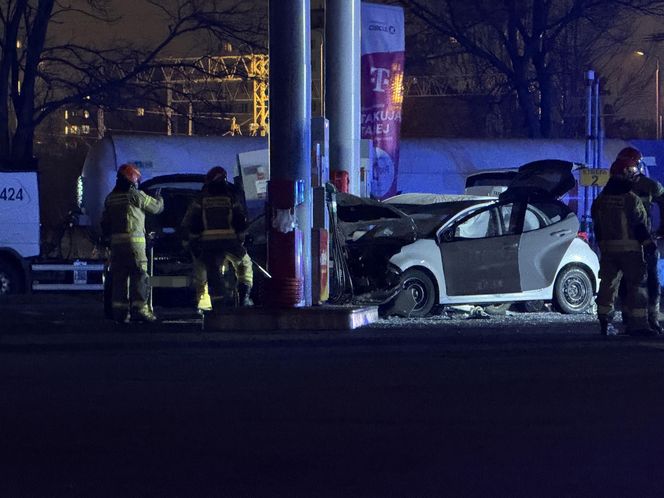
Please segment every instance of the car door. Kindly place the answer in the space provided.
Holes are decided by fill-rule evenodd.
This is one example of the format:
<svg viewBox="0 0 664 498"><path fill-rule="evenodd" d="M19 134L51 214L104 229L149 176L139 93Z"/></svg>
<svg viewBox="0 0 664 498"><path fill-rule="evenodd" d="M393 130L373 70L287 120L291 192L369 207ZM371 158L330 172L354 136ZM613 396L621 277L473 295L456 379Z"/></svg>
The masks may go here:
<svg viewBox="0 0 664 498"><path fill-rule="evenodd" d="M499 198L502 203L512 202L524 211L512 229L512 233L520 237L518 245L518 261L520 280L520 290L525 292L545 288L552 284L559 265L569 246L577 235L579 226L578 219L574 213L557 199L574 187L576 183L572 172L577 165L568 161L548 159L526 164L520 167L517 175Z"/></svg>
<svg viewBox="0 0 664 498"><path fill-rule="evenodd" d="M493 205L477 211L446 228L439 235L439 244L443 266L447 296L469 296L518 292L520 285L518 258L519 235L504 233L501 215L497 206Z"/></svg>
<svg viewBox="0 0 664 498"><path fill-rule="evenodd" d="M523 291L543 289L553 284L560 263L571 243L576 238L579 227L579 222L576 216L567 206L560 202L552 199L542 199L529 202L519 246L519 263L521 279L521 286Z"/></svg>

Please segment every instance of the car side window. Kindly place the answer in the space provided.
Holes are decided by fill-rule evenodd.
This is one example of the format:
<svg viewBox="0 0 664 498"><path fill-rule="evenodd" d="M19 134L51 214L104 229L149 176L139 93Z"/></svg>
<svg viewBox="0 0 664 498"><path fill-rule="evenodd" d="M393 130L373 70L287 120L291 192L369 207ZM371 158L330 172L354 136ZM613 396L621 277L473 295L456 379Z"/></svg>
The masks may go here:
<svg viewBox="0 0 664 498"><path fill-rule="evenodd" d="M539 218L540 223L540 227L548 226L561 221L565 219L573 213L570 208L563 203L555 200L533 201L529 206L529 211L532 211L535 216Z"/></svg>
<svg viewBox="0 0 664 498"><path fill-rule="evenodd" d="M501 223L502 225L502 235L515 235L525 231L526 223L532 221L528 219L528 214L524 203L515 202L517 203L502 204L504 205L499 206Z"/></svg>
<svg viewBox="0 0 664 498"><path fill-rule="evenodd" d="M543 219L541 218L529 207L526 211L525 216L523 228L523 232L534 231L547 225L542 223Z"/></svg>
<svg viewBox="0 0 664 498"><path fill-rule="evenodd" d="M493 209L486 209L488 210L483 210L471 216L456 226L455 233L455 238L473 239L496 236L500 233L497 226L495 214Z"/></svg>

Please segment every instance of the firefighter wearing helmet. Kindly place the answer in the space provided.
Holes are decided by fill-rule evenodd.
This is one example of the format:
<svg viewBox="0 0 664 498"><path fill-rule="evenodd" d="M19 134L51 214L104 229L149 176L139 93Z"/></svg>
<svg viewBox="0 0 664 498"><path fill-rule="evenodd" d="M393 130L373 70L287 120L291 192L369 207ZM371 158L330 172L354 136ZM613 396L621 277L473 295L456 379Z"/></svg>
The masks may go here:
<svg viewBox="0 0 664 498"><path fill-rule="evenodd" d="M661 183L643 174L643 164L641 151L633 147L626 147L619 152L617 158L626 161L639 169L639 174L633 183L632 190L641 200L648 216L648 230L658 239L664 233L662 229L664 221L664 188ZM661 286L658 271L659 250L655 250L646 258L647 272L648 304L648 315L651 328L657 329L661 333L662 329L659 323L659 315ZM653 204L657 204L659 217L659 227L655 232L653 228L652 213Z"/></svg>
<svg viewBox="0 0 664 498"><path fill-rule="evenodd" d="M646 211L641 200L632 190L633 184L639 173L636 165L625 159L619 158L611 165L609 181L592 205L591 211L595 237L600 249L600 267L599 276L601 280L596 302L601 335L615 335L615 329L611 323L614 315L614 304L622 280L625 287L625 298L623 304L623 321L626 333L632 335L657 335L657 330L651 327L648 322L645 255L652 253L656 248L648 230L648 221Z"/></svg>
<svg viewBox="0 0 664 498"><path fill-rule="evenodd" d="M164 210L164 202L160 196L152 197L137 189L142 174L134 164L124 164L118 169L116 184L114 188L105 200L101 223L103 233L106 239L110 239L111 254L110 263L113 320L126 324L130 320L137 321L154 322L156 318L149 306L149 296L150 292L147 265L145 222L146 213L157 214Z"/></svg>
<svg viewBox="0 0 664 498"><path fill-rule="evenodd" d="M214 311L220 311L224 305L234 306L236 302L235 292L226 286L223 272L228 269L228 262L236 272L238 297L241 305L252 305L249 297L253 278L250 259L243 245L244 233L247 227L246 215L238 194L233 185L228 182L226 170L220 166L215 166L207 172L201 194L200 200L192 202L181 224L186 237L191 243L194 266L194 276L199 310L206 310L206 282L209 287L210 304Z"/></svg>

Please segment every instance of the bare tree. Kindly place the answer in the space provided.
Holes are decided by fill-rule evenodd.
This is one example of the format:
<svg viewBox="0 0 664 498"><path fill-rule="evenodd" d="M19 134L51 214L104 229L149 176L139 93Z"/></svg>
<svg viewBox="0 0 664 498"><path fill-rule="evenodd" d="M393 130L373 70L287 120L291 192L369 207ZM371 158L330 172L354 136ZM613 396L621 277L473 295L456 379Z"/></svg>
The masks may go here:
<svg viewBox="0 0 664 498"><path fill-rule="evenodd" d="M574 78L578 81L584 68L600 54L606 55L631 34L631 22L636 15L664 15L664 2L651 0L469 0L462 2L454 0L401 0L402 4L432 33L451 40L476 61L478 66L492 75L491 82L500 82L516 97L527 135L531 137L551 137L557 133L555 124L563 120L566 112L564 93Z"/></svg>
<svg viewBox="0 0 664 498"><path fill-rule="evenodd" d="M64 41L51 35L52 28L64 26L85 17L110 27L119 20L109 9L106 0L5 0L0 6L0 127L0 168L22 168L33 163L33 141L36 128L50 115L63 107L83 103L112 107L144 99L155 99L160 93L153 78L146 76L167 63L159 58L179 40L187 37L199 36L213 42L220 40L238 40L250 46L264 46L265 23L266 15L254 2L237 0L143 0L159 11L167 22L163 34L143 48L130 41L115 41L106 45L81 43L71 40Z"/></svg>

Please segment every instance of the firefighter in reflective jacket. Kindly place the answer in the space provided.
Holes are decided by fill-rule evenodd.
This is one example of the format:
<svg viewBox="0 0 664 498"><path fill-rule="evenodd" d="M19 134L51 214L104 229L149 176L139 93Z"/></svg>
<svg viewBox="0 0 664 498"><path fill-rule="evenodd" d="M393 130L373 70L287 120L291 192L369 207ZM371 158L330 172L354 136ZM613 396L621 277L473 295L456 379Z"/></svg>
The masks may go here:
<svg viewBox="0 0 664 498"><path fill-rule="evenodd" d="M226 171L220 167L214 167L208 172L200 200L191 204L183 220L183 229L190 239L198 239L194 244L198 246L200 251L200 260L205 264L210 297L213 311L220 311L224 305L235 305L235 295L225 290L222 268L226 261L230 261L235 270L240 262L251 262L241 240L247 227L246 215L235 189L226 180ZM245 272L235 271L238 282L238 291L241 303L246 303L251 289L252 274L250 268L248 277ZM201 289L198 288L199 298Z"/></svg>
<svg viewBox="0 0 664 498"><path fill-rule="evenodd" d="M623 321L626 333L633 335L656 335L657 331L652 329L648 323L647 308L646 265L644 256L653 252L656 248L647 228L647 214L639 197L631 191L638 169L625 159L617 159L611 167L609 181L593 203L591 210L595 236L601 254L599 276L601 280L597 298L597 311L602 335L612 335L616 332L611 323L614 312L614 304L621 281L624 278L625 294L623 305Z"/></svg>
<svg viewBox="0 0 664 498"><path fill-rule="evenodd" d="M114 320L125 323L130 320L151 322L157 320L148 304L150 291L147 269L146 237L145 230L145 213L158 214L164 209L164 203L160 196L154 198L139 190L138 185L141 174L138 168L132 164L124 164L118 169L116 186L106 198L102 218L102 233L111 242L112 311Z"/></svg>
<svg viewBox="0 0 664 498"><path fill-rule="evenodd" d="M653 233L652 212L653 204L657 204L659 213L659 229L654 233L654 237L661 237L663 233L662 229L664 221L664 188L661 183L643 174L644 167L640 151L633 147L626 147L619 152L617 158L628 162L639 169L639 174L633 184L632 191L640 197L648 216L648 230ZM648 300L648 318L650 327L661 333L662 329L659 323L659 317L661 286L658 271L659 250L655 250L646 257Z"/></svg>
<svg viewBox="0 0 664 498"><path fill-rule="evenodd" d="M200 233L194 233L190 230L194 213L200 213L200 199L191 204L184 217L182 223L185 244L191 252L193 268L193 280L196 296L196 303L198 311L202 313L211 309L211 303L208 288L207 270L204 263L200 257ZM244 256L240 258L231 253L227 253L221 269L222 275L226 275L232 266L237 282L237 289L240 306L253 306L250 294L253 283L253 262L245 250ZM215 166L207 172L201 194L205 194L209 184L215 177L218 181L227 180L227 172L222 166ZM234 295L236 290L229 286L224 294ZM227 185L239 199L239 195L233 185L227 182ZM243 233L238 234L242 243ZM228 278L223 281L227 283Z"/></svg>

